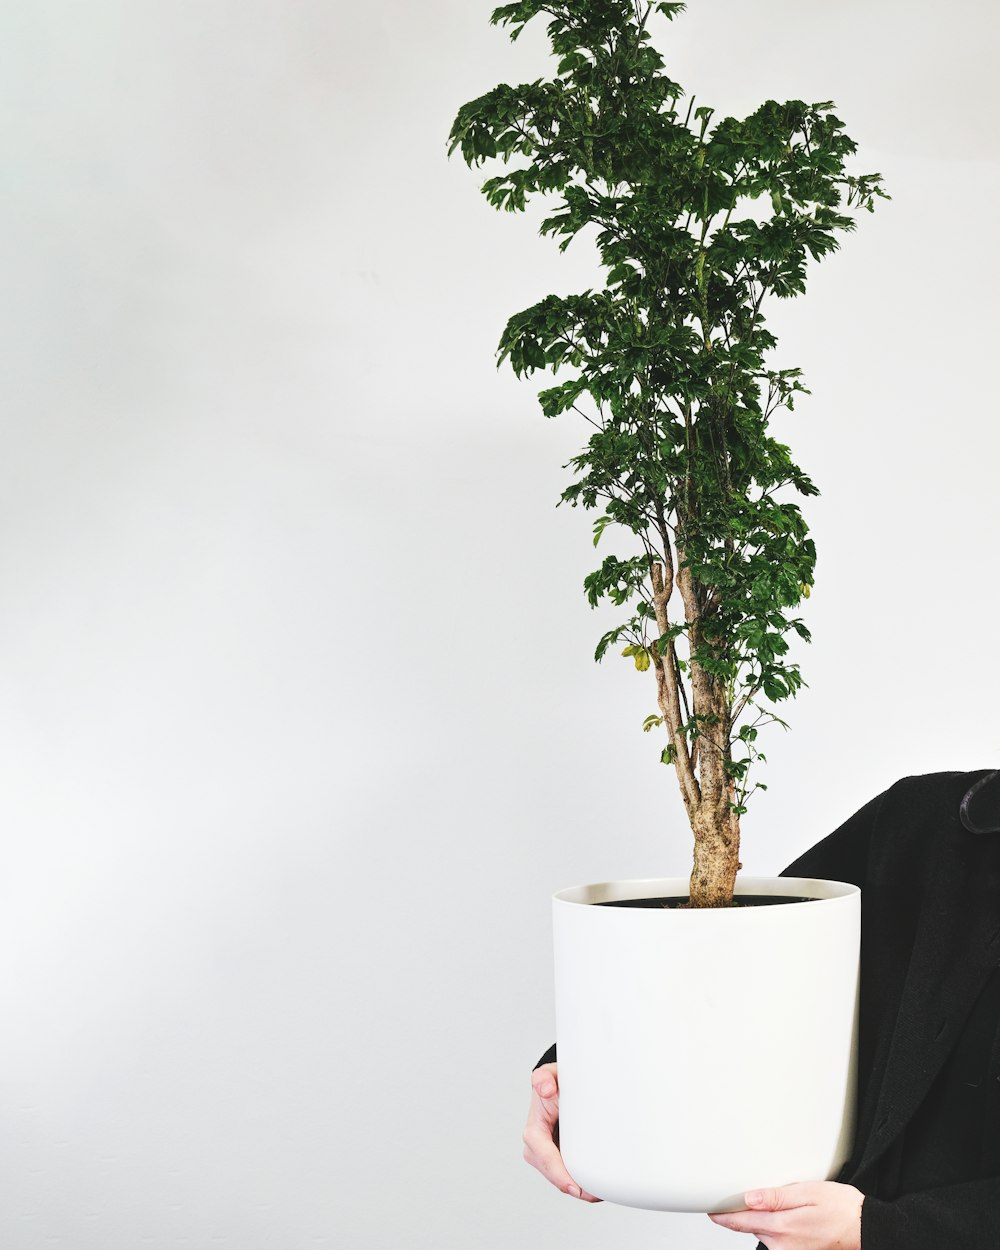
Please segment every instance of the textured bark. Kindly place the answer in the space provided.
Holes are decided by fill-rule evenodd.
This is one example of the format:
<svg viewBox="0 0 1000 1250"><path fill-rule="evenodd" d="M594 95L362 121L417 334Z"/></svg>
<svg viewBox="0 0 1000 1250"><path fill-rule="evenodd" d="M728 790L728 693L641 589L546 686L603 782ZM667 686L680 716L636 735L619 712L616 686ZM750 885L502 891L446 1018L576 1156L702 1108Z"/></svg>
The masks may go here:
<svg viewBox="0 0 1000 1250"><path fill-rule="evenodd" d="M694 838L694 860L689 884L690 908L731 906L739 863L740 830L739 816L734 810L736 785L728 773L732 712L724 685L693 659L689 660L692 712L699 729L693 748L679 728L682 723L674 646L671 641L664 656L655 658L658 701L675 752L674 764ZM678 547L676 576L669 564L665 580L660 564L652 562L653 604L660 633L665 633L669 625L667 604L675 579L683 601L691 656L703 643L701 607L693 578L684 565L684 552Z"/></svg>
<svg viewBox="0 0 1000 1250"><path fill-rule="evenodd" d="M691 908L728 906L732 903L736 876L739 865L739 842L738 819L734 831L734 816L725 800L713 806L704 804L694 825L694 860L689 886Z"/></svg>
<svg viewBox="0 0 1000 1250"><path fill-rule="evenodd" d="M693 830L695 841L693 866L690 881L690 907L726 906L731 905L739 862L740 835L739 816L731 806L735 798L735 784L726 771L729 737L729 712L724 689L714 682L713 711L718 721L702 738L702 803ZM706 783L706 771L712 779Z"/></svg>
<svg viewBox="0 0 1000 1250"><path fill-rule="evenodd" d="M700 806L701 794L695 774L687 740L680 728L683 722L681 712L673 642L671 641L665 654L659 657L658 648L654 648L654 659L657 687L658 703L668 731L668 735L675 748L675 767L680 784L682 797L692 824ZM668 580L664 580L662 565L653 561L651 570L654 590L653 603L660 635L667 631L669 624L667 605L672 589L672 569L667 568Z"/></svg>

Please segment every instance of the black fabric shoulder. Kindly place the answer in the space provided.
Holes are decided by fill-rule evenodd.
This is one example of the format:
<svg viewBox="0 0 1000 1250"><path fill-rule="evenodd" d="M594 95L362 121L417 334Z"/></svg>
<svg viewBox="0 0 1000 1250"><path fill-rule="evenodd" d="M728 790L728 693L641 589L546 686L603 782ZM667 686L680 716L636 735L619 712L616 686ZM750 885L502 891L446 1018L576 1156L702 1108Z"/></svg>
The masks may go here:
<svg viewBox="0 0 1000 1250"><path fill-rule="evenodd" d="M779 875L808 877L849 882L863 889L867 878L870 843L877 824L883 803L894 786L872 799L829 834L789 864Z"/></svg>
<svg viewBox="0 0 1000 1250"><path fill-rule="evenodd" d="M958 820L961 801L970 786L992 770L986 769L972 772L954 770L904 776L868 802L831 833L783 869L780 875L846 881L863 888L872 875L872 842L880 827L892 832L924 826L929 822L944 827Z"/></svg>

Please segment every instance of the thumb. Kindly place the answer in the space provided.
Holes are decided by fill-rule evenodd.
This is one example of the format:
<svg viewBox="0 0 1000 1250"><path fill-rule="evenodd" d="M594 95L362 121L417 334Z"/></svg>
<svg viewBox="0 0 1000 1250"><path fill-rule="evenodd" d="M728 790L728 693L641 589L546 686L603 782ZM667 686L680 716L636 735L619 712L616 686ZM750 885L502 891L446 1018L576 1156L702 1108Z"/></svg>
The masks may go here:
<svg viewBox="0 0 1000 1250"><path fill-rule="evenodd" d="M744 1196L747 1207L757 1210L777 1211L810 1204L810 1198L807 1192L808 1184L797 1183L788 1186L749 1191Z"/></svg>
<svg viewBox="0 0 1000 1250"><path fill-rule="evenodd" d="M745 1194L745 1202L748 1207L758 1210L769 1210L774 1211L783 1209L784 1203L784 1192L782 1188L774 1188L750 1191Z"/></svg>
<svg viewBox="0 0 1000 1250"><path fill-rule="evenodd" d="M532 1072L531 1082L534 1089L542 1098L549 1098L557 1094L558 1090L557 1080L553 1073L543 1067Z"/></svg>

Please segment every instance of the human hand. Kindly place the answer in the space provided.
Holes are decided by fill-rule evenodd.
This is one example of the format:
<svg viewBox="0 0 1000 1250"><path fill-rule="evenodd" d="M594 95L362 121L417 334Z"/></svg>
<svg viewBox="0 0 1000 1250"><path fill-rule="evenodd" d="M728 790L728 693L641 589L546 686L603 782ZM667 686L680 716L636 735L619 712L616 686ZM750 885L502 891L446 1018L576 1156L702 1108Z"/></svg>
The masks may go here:
<svg viewBox="0 0 1000 1250"><path fill-rule="evenodd" d="M770 1250L861 1250L861 1209L865 1195L854 1186L825 1181L795 1183L777 1188L758 1191L760 1201L750 1202L753 1192L745 1194L747 1207L736 1212L708 1213L713 1222L736 1231L752 1233Z"/></svg>
<svg viewBox="0 0 1000 1250"><path fill-rule="evenodd" d="M524 1146L523 1157L555 1186L562 1191L589 1202L598 1202L602 1200L581 1190L566 1170L558 1146L558 1113L559 1099L557 1063L552 1062L535 1069L531 1075L532 1093L527 1122L523 1135Z"/></svg>

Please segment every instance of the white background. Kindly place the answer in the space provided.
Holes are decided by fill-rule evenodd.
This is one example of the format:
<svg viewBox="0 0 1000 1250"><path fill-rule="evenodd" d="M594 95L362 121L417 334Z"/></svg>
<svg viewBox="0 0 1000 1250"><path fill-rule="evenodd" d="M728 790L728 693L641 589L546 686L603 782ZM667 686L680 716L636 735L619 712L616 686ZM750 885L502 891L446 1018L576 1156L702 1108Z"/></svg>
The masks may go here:
<svg viewBox="0 0 1000 1250"><path fill-rule="evenodd" d="M120 1250L507 1249L512 1245L734 1247L735 1235L704 1218L581 1204L553 1190L520 1159L529 1069L552 1038L549 894L576 882L686 872L690 846L675 785L640 723L655 707L652 679L613 655L596 666L592 649L620 612L587 608L581 580L597 564L587 512L554 506L590 429L574 413L546 422L534 398L552 374L519 381L493 354L506 318L546 295L601 285L591 231L562 254L536 227L556 201L534 201L526 215L496 213L477 189L501 164L467 168L445 141L458 106L494 87L555 73L541 17L513 45L484 3L218 0L9 0L1 5L3 389L0 471L0 828L0 1243L12 1250ZM669 74L724 117L773 98L831 99L859 147L854 172L881 171L892 196L811 273L806 297L770 309L779 366L800 365L811 390L781 429L824 494L804 503L819 553L802 693L768 743L767 784L743 824L746 873L774 873L901 774L998 764L996 405L997 18L980 2L697 0L676 23L650 19ZM598 552L631 553L611 529Z"/></svg>

